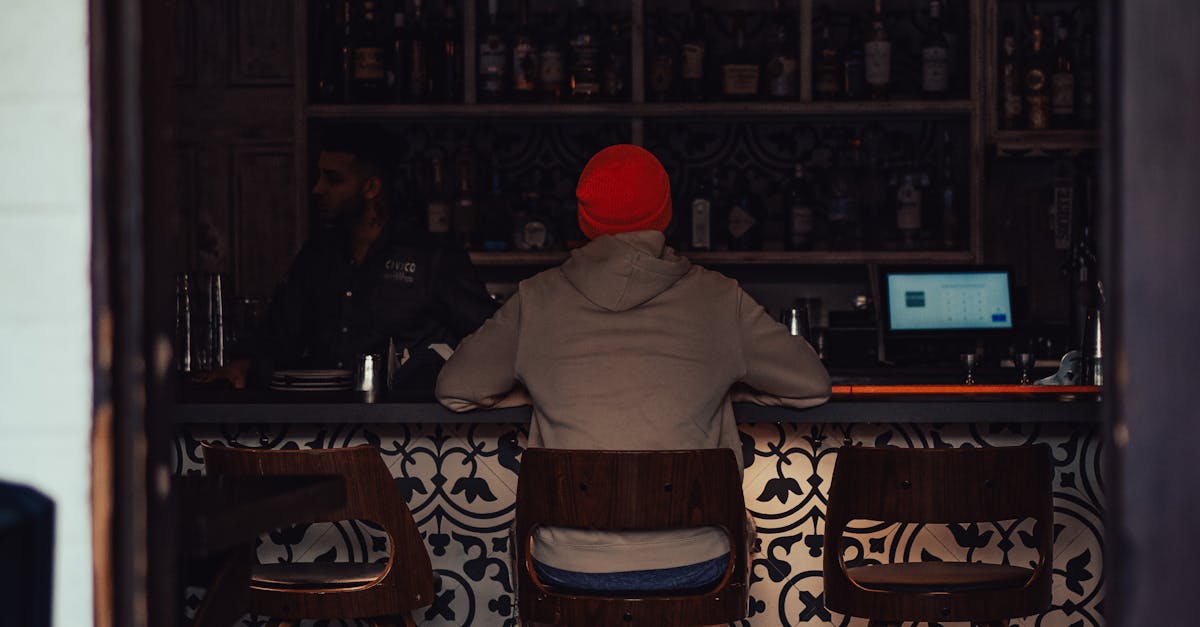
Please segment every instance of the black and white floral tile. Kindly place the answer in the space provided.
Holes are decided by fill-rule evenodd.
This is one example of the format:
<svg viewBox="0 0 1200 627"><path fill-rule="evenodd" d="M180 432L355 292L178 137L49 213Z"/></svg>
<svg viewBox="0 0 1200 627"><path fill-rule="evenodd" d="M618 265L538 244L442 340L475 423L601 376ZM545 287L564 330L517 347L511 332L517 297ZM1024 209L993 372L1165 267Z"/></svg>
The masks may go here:
<svg viewBox="0 0 1200 627"><path fill-rule="evenodd" d="M825 501L837 450L844 445L919 447L1003 446L1032 442L1049 442L1055 455L1055 527L1053 607L1046 614L1012 621L1024 627L1087 627L1103 625L1103 529L1104 487L1101 474L1100 438L1092 425L1018 424L742 424L742 447L746 463L744 486L746 504L758 525L759 545L753 560L750 615L740 626L768 627L831 625L860 627L867 622L830 612L823 607L821 560ZM525 425L312 424L255 426L247 425L195 426L182 429L176 443L176 473L199 473L203 466L200 441L264 448L320 448L370 444L379 448L420 527L442 585L434 604L415 613L420 626L508 627L518 625L507 529L512 519L519 462L526 438ZM945 525L878 525L865 522L854 530L858 548L866 558L879 561L968 560L1000 563L1028 563L1036 556L1027 543L1029 521L1002 521L998 523ZM327 525L304 525L265 534L257 551L260 561L357 561L377 559L386 553L386 543L378 531L354 521ZM259 627L274 624L264 617L245 616L239 626ZM204 590L188 589L189 608L196 606ZM338 621L317 621L305 625L336 626Z"/></svg>

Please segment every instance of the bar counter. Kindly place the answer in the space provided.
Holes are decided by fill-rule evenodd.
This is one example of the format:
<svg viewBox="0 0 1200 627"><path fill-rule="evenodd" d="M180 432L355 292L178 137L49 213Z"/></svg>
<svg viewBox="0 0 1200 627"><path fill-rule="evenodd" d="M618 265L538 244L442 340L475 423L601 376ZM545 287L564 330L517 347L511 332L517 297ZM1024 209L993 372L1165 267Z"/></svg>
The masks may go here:
<svg viewBox="0 0 1200 627"><path fill-rule="evenodd" d="M830 403L803 411L735 401L735 413L740 423L780 422L865 423L1085 423L1099 420L1099 387L1088 386L944 385L835 385ZM209 390L186 391L173 416L179 424L246 423L324 423L334 421L356 423L410 423L439 424L460 422L480 424L529 422L529 407L474 411L461 414L446 409L427 395L410 395L372 403L364 402L359 392L284 392Z"/></svg>
<svg viewBox="0 0 1200 627"><path fill-rule="evenodd" d="M835 385L832 401L815 409L797 410L735 403L745 467L743 487L747 508L757 524L759 541L752 559L750 615L743 625L758 627L848 624L823 607L821 567L825 501L836 454L841 446L960 447L1050 443L1054 457L1055 530L1053 608L1020 624L1060 627L1103 625L1103 485L1099 389L1040 386ZM172 416L177 428L174 473L184 475L202 471L201 442L265 448L324 448L368 444L378 447L422 532L443 585L433 605L415 614L419 625L509 627L517 623L508 531L512 519L520 457L526 443L530 410L526 407L462 413L449 412L426 395L396 396L386 402L364 403L356 393L279 393L185 388ZM1027 520L941 525L885 525L858 520L848 544L847 559L871 562L961 560L1022 564L1035 559L1026 541L1033 527ZM328 525L302 525L264 535L258 553L260 561L374 561L385 555L386 541L375 528L355 521ZM258 625L252 617L239 625Z"/></svg>

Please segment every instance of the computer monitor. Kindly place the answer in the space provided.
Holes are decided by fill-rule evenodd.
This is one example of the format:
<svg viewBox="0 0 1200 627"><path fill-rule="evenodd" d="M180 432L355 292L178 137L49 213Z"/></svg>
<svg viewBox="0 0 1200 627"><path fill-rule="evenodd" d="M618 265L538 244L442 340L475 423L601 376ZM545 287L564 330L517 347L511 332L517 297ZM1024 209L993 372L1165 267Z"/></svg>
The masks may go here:
<svg viewBox="0 0 1200 627"><path fill-rule="evenodd" d="M949 269L889 270L884 273L884 291L886 322L885 330L892 334L954 334L966 332L1008 331L1013 329L1013 315L1011 303L1009 271L1002 269L973 268L969 269Z"/></svg>

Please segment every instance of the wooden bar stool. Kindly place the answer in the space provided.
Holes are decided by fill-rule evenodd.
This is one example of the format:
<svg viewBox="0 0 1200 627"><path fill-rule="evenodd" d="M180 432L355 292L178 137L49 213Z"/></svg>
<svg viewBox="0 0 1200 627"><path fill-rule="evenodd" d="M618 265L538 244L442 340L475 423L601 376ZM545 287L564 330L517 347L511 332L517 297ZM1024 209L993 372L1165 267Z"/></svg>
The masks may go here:
<svg viewBox="0 0 1200 627"><path fill-rule="evenodd" d="M389 536L390 555L385 563L348 563L252 564L247 611L284 620L366 618L374 625L415 625L410 611L434 602L434 577L429 556L409 510L378 451L372 446L311 450L265 450L204 446L205 466L210 475L251 476L336 475L344 477L346 496L344 508L314 512L310 518L293 522L334 522L344 520L365 520L381 526Z"/></svg>
<svg viewBox="0 0 1200 627"><path fill-rule="evenodd" d="M580 627L634 625L665 627L725 624L745 618L748 608L748 579L745 511L740 476L732 450L606 452L529 448L523 454L517 492L516 553L521 621ZM659 593L645 596L593 594L552 589L539 580L532 564L533 530L542 525L612 531L653 530L710 526L722 528L728 536L731 553L727 570L713 589L699 593Z"/></svg>
<svg viewBox="0 0 1200 627"><path fill-rule="evenodd" d="M959 449L843 448L839 451L830 488L824 543L825 604L828 609L851 616L868 618L871 626L899 625L901 621L970 621L973 625L1004 626L1008 619L1043 612L1050 606L1053 538L1052 463L1047 444L1012 447ZM1033 569L1007 565L963 562L929 562L847 566L842 551L842 538L847 524L853 520L941 524L1008 520L1034 519L1039 561Z"/></svg>

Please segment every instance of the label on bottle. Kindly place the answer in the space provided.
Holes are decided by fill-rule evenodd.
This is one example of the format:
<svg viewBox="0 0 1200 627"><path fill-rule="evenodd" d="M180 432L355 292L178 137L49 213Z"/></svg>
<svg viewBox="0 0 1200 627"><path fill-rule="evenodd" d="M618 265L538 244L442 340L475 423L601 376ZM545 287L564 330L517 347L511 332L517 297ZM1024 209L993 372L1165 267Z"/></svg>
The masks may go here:
<svg viewBox="0 0 1200 627"><path fill-rule="evenodd" d="M706 250L711 249L711 204L708 198L697 198L692 201L691 218L692 233L691 238L691 249Z"/></svg>
<svg viewBox="0 0 1200 627"><path fill-rule="evenodd" d="M538 59L533 45L528 41L521 41L514 47L513 62L513 90L520 92L531 92L536 91L539 77L538 66Z"/></svg>
<svg viewBox="0 0 1200 627"><path fill-rule="evenodd" d="M796 92L796 58L785 56L775 56L767 63L767 84L768 94L775 97L787 97L794 96Z"/></svg>
<svg viewBox="0 0 1200 627"><path fill-rule="evenodd" d="M949 57L947 48L934 46L925 48L922 52L922 90L931 93L941 93L948 90L948 67Z"/></svg>
<svg viewBox="0 0 1200 627"><path fill-rule="evenodd" d="M1049 98L1044 94L1031 94L1026 97L1028 121L1030 129L1037 130L1047 129L1049 126Z"/></svg>
<svg viewBox="0 0 1200 627"><path fill-rule="evenodd" d="M450 208L447 203L440 201L430 201L427 206L427 226L430 233L444 234L449 232L451 219Z"/></svg>
<svg viewBox="0 0 1200 627"><path fill-rule="evenodd" d="M543 85L557 86L561 83L564 77L564 61L562 52L559 50L544 50L540 56L540 74Z"/></svg>
<svg viewBox="0 0 1200 627"><path fill-rule="evenodd" d="M520 247L525 250L538 250L546 248L548 244L548 230L546 224L539 220L534 219L526 222L521 230L521 235L522 239Z"/></svg>
<svg viewBox="0 0 1200 627"><path fill-rule="evenodd" d="M728 218L728 225L730 234L736 239L741 237L753 228L757 222L753 216L744 208L740 204L735 204L731 206Z"/></svg>
<svg viewBox="0 0 1200 627"><path fill-rule="evenodd" d="M1019 89L1015 66L1005 65L1002 71L1003 101L1003 118L1007 126L1013 127L1022 114L1023 104Z"/></svg>
<svg viewBox="0 0 1200 627"><path fill-rule="evenodd" d="M574 62L577 66L581 65L596 66L599 56L599 48L591 34L583 33L576 36L571 42L571 47L574 53Z"/></svg>
<svg viewBox="0 0 1200 627"><path fill-rule="evenodd" d="M505 65L507 61L507 51L502 42L498 39L489 38L480 50L479 73L482 79L482 91L494 93L501 91L503 87L505 72Z"/></svg>
<svg viewBox="0 0 1200 627"><path fill-rule="evenodd" d="M673 65L671 57L666 55L655 56L650 71L650 87L652 93L659 94L670 92L673 72Z"/></svg>
<svg viewBox="0 0 1200 627"><path fill-rule="evenodd" d="M791 242L794 246L802 244L808 240L808 236L814 231L814 211L811 205L799 203L791 206L789 220L790 224Z"/></svg>
<svg viewBox="0 0 1200 627"><path fill-rule="evenodd" d="M682 55L682 78L686 80L698 80L703 78L704 72L705 47L702 43L692 42L683 44Z"/></svg>
<svg viewBox="0 0 1200 627"><path fill-rule="evenodd" d="M887 41L869 41L864 44L865 66L866 81L869 86L887 86L890 81L891 57L891 43Z"/></svg>
<svg viewBox="0 0 1200 627"><path fill-rule="evenodd" d="M600 84L593 72L589 71L584 74L578 74L573 77L572 84L571 95L578 97L590 97L598 95L600 91Z"/></svg>
<svg viewBox="0 0 1200 627"><path fill-rule="evenodd" d="M354 50L354 58L353 77L358 80L382 80L385 74L383 60L382 49L377 47L361 47Z"/></svg>
<svg viewBox="0 0 1200 627"><path fill-rule="evenodd" d="M758 94L759 68L758 64L723 64L722 69L723 83L723 94L731 96L752 96Z"/></svg>
<svg viewBox="0 0 1200 627"><path fill-rule="evenodd" d="M902 231L915 231L921 228L921 192L915 186L910 178L906 178L904 182L897 191L897 209L896 218L897 228Z"/></svg>
<svg viewBox="0 0 1200 627"><path fill-rule="evenodd" d="M1051 105L1053 114L1058 115L1072 116L1075 112L1075 104L1074 100L1075 84L1074 75L1069 73L1057 73L1051 76Z"/></svg>

